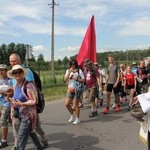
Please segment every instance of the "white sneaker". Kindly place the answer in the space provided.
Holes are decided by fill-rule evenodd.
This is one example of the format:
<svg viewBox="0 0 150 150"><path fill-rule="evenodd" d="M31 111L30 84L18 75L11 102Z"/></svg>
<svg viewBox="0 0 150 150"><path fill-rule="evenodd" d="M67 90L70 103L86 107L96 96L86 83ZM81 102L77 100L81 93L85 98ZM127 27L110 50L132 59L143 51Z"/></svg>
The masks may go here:
<svg viewBox="0 0 150 150"><path fill-rule="evenodd" d="M81 122L79 118L76 118L74 122L73 121L73 125L81 124L79 123Z"/></svg>
<svg viewBox="0 0 150 150"><path fill-rule="evenodd" d="M72 114L70 118L68 121L70 123L74 121L75 119L75 118Z"/></svg>
<svg viewBox="0 0 150 150"><path fill-rule="evenodd" d="M115 108L116 107L116 103L115 102L112 106L112 108Z"/></svg>

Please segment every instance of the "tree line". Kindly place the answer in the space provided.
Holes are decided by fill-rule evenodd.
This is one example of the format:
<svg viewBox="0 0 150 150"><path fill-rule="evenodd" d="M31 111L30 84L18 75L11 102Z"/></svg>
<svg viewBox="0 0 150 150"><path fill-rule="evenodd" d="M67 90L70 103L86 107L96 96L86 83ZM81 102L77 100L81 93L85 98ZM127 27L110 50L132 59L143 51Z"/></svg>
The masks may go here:
<svg viewBox="0 0 150 150"><path fill-rule="evenodd" d="M106 67L108 62L107 60L108 54L113 54L115 57L118 63L123 63L130 64L134 61L136 61L136 62L143 59L144 58L150 56L150 47L147 49L142 50L138 49L134 50L118 51L113 51L97 53L97 62L103 66ZM32 52L32 45L17 43L19 44L11 43L7 45L3 44L0 47L0 64L4 63L8 65L9 65L9 56L13 53L18 53L21 58L23 64L26 64L26 53L27 49L30 49ZM50 61L45 61L44 59L44 55L40 53L36 61L34 55L32 55L32 59L29 59L29 66L35 70L51 70L51 65ZM64 60L57 59L59 60L55 61L55 70L66 70L66 69L68 66L69 59L77 57L76 56L76 55L69 58L66 56L62 59Z"/></svg>

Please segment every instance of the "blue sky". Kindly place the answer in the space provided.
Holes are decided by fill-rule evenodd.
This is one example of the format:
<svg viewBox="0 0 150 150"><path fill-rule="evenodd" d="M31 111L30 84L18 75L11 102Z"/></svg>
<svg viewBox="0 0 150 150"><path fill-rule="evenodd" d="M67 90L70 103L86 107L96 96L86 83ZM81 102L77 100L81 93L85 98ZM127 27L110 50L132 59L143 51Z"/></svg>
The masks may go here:
<svg viewBox="0 0 150 150"><path fill-rule="evenodd" d="M139 49L148 48L150 45L150 0L85 0L87 1L79 0L56 0L54 1L60 5L55 7L55 57L54 55L55 60L62 59L66 56L70 57L78 53L80 47L84 36L92 15L96 16L95 17L95 23L97 43L97 52L112 51L116 50ZM53 2L50 0L1 0L0 3L0 45L4 43L8 44L12 42L16 43L20 43L29 44L33 46L33 54L37 56L42 53L44 56L45 60L50 60L51 48L51 17L52 19L51 7L47 5Z"/></svg>

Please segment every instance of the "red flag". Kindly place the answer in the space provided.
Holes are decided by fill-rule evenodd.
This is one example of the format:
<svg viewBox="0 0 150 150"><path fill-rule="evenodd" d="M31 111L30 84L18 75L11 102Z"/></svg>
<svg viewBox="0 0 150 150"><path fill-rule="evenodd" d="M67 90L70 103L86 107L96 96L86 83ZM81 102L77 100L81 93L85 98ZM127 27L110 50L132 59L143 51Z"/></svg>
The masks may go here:
<svg viewBox="0 0 150 150"><path fill-rule="evenodd" d="M92 16L90 23L88 27L84 38L78 54L77 57L77 61L79 66L82 67L83 67L84 60L88 58L89 59L94 63L95 61L96 63L96 36L95 29L94 16Z"/></svg>

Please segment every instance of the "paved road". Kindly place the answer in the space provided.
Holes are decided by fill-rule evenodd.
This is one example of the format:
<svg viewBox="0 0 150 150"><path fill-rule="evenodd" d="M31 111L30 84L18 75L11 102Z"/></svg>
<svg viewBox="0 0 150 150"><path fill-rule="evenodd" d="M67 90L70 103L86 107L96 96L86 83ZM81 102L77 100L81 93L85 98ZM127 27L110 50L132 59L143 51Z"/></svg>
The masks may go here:
<svg viewBox="0 0 150 150"><path fill-rule="evenodd" d="M110 114L105 116L102 112L103 108L99 108L99 113L98 117L92 118L88 117L90 110L89 104L84 100L84 106L81 110L81 117L82 123L78 125L73 125L66 122L70 118L69 114L64 106L64 100L57 100L59 101L48 102L44 111L41 116L42 126L46 132L46 136L48 140L49 146L47 149L52 150L147 150L147 146L143 144L139 141L138 134L140 126L138 121L131 116L127 109L125 105L122 108L121 112L117 113L110 107ZM9 138L8 142L10 146L4 149L6 150L10 150L13 144L12 127L10 126ZM32 143L29 139L28 144L26 150L34 150Z"/></svg>

